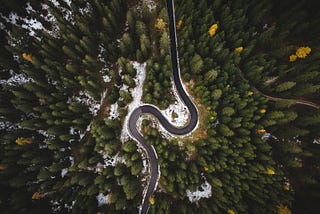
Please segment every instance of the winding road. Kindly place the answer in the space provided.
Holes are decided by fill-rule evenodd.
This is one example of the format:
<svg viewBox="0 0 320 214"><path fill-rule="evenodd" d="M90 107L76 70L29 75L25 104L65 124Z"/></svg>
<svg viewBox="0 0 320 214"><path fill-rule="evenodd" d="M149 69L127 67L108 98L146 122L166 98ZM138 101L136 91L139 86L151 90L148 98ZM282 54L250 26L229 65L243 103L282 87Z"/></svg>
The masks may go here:
<svg viewBox="0 0 320 214"><path fill-rule="evenodd" d="M180 68L178 58L177 44L174 8L174 0L165 0L169 19L170 43L170 47L172 67L172 71L173 81L177 91L180 97L187 107L190 113L190 117L189 121L187 125L183 127L176 127L171 124L162 114L158 108L152 105L143 105L135 109L131 114L128 123L128 128L130 136L138 142L144 149L146 153L148 158L151 175L147 189L145 192L140 209L140 213L144 214L148 212L150 206L149 201L150 196L151 196L156 188L158 181L160 177L160 166L158 165L156 152L153 146L148 145L141 134L137 128L137 121L142 114L151 114L155 116L163 127L169 132L175 135L184 135L194 130L198 122L198 112L194 104L189 97L183 87L180 74Z"/></svg>

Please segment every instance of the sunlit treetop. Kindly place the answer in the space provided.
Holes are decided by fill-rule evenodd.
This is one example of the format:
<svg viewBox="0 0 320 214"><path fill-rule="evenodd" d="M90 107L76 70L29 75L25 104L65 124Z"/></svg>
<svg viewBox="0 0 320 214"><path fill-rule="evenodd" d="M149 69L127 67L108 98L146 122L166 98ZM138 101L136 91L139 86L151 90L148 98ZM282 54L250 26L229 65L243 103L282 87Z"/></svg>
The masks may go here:
<svg viewBox="0 0 320 214"><path fill-rule="evenodd" d="M212 24L214 25L210 25L212 26L210 27L208 32L211 37L215 35L217 28L218 30L218 25L216 24Z"/></svg>

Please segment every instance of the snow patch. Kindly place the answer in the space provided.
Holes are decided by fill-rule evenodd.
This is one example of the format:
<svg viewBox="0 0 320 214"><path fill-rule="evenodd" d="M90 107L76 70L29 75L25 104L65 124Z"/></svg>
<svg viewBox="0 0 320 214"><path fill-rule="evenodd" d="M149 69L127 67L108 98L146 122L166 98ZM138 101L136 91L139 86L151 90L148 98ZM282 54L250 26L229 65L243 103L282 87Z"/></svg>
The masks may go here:
<svg viewBox="0 0 320 214"><path fill-rule="evenodd" d="M42 30L44 28L42 24L42 22L41 24L38 20L31 18L33 19L28 19L24 18L23 21L24 19L25 24L22 24L21 27L26 29L29 30L29 35L32 36L36 36L36 34L35 30Z"/></svg>
<svg viewBox="0 0 320 214"><path fill-rule="evenodd" d="M182 101L176 88L173 84L172 87L172 91L176 99L175 103L170 105L167 109L163 110L161 110L161 113L165 116L167 120L171 122L174 126L181 127L185 126L189 119L190 114L189 113L188 109L184 102ZM162 136L167 139L171 140L178 137L183 137L190 136L193 132L193 131L197 129L199 123L197 123L196 127L190 132L182 136L180 136L174 135L168 132L165 128L160 125L160 129L159 130ZM184 91L188 94L184 84L182 84ZM190 95L187 96L191 97Z"/></svg>
<svg viewBox="0 0 320 214"><path fill-rule="evenodd" d="M92 11L91 4L90 6L89 2L87 2L85 7L83 8L79 8L79 12L83 15L85 15L91 12Z"/></svg>
<svg viewBox="0 0 320 214"><path fill-rule="evenodd" d="M59 200L50 200L51 206L51 210L53 213L57 213L57 212L61 211L62 207L61 206L61 200L57 201Z"/></svg>
<svg viewBox="0 0 320 214"><path fill-rule="evenodd" d="M117 103L113 103L115 104L110 105L110 110L109 114L108 119L114 119L119 118L118 108L118 104Z"/></svg>
<svg viewBox="0 0 320 214"><path fill-rule="evenodd" d="M215 121L212 125L212 128L216 128L220 123L220 121L218 119L216 120Z"/></svg>
<svg viewBox="0 0 320 214"><path fill-rule="evenodd" d="M104 101L106 98L108 89L105 89L103 93L102 91L101 97L100 104L102 106Z"/></svg>
<svg viewBox="0 0 320 214"><path fill-rule="evenodd" d="M197 202L202 198L210 198L212 195L212 188L210 184L206 181L202 184L201 185L199 189L198 187L198 190L194 192L189 191L191 190L186 190L186 193L188 198L191 203Z"/></svg>
<svg viewBox="0 0 320 214"><path fill-rule="evenodd" d="M98 111L100 108L101 104L94 100L90 95L83 91L80 91L79 94L79 96L73 96L70 100L70 97L67 103L69 103L74 100L75 101L79 103L84 104L87 106L88 106L89 110L92 114L94 116L96 116Z"/></svg>
<svg viewBox="0 0 320 214"><path fill-rule="evenodd" d="M29 35L32 36L36 37L35 29L36 30L44 29L42 23L37 20L33 18L29 19L20 17L16 13L12 12L11 12L8 17L2 16L2 13L1 16L6 22L13 24L11 25L18 25L18 21L20 21L24 24L21 24L21 27L29 31ZM27 4L26 9L28 14L29 13L33 11L34 11L30 4Z"/></svg>
<svg viewBox="0 0 320 214"><path fill-rule="evenodd" d="M272 138L276 140L278 139L278 138L270 133L267 132L265 133L261 136L262 141L263 140L269 140L267 139Z"/></svg>
<svg viewBox="0 0 320 214"><path fill-rule="evenodd" d="M18 19L19 21L19 17L16 13L12 13L12 11L9 15L9 17L3 17L4 19L14 25L16 25L17 21Z"/></svg>
<svg viewBox="0 0 320 214"><path fill-rule="evenodd" d="M110 69L106 66L106 62L104 57L103 57L106 50L104 46L102 45L104 44L99 44L98 48L99 52L98 56L98 60L104 64L104 66L100 71L100 72L102 75L104 82L108 83L109 81L110 83L111 79L109 75L108 76L109 70Z"/></svg>
<svg viewBox="0 0 320 214"><path fill-rule="evenodd" d="M126 162L124 158L119 156L119 153L113 156L108 155L105 151L101 150L98 153L102 155L104 160L104 161L102 164L101 162L97 163L95 167L91 167L91 166L84 168L89 171L94 171L96 173L100 173L106 168L109 166L115 167L118 163L126 164Z"/></svg>
<svg viewBox="0 0 320 214"><path fill-rule="evenodd" d="M98 207L99 207L108 203L108 195L104 195L103 193L99 193L96 197L98 203Z"/></svg>
<svg viewBox="0 0 320 214"><path fill-rule="evenodd" d="M129 89L129 93L130 91L132 98L133 96L133 100L128 106L128 113L125 118L124 124L122 130L120 138L121 142L126 142L129 138L128 129L127 124L133 110L140 106L142 104L141 100L143 92L143 83L145 79L146 75L146 63L131 62L134 68L136 69L137 73L135 79L134 77L135 84L136 82L136 87L132 89Z"/></svg>
<svg viewBox="0 0 320 214"><path fill-rule="evenodd" d="M155 1L153 0L145 0L146 4L147 4L148 8L150 11L155 9L156 7L157 6Z"/></svg>
<svg viewBox="0 0 320 214"><path fill-rule="evenodd" d="M177 101L175 103L170 105L167 109L163 110L161 110L161 112L166 118L169 121L175 126L178 127L182 127L187 123L189 116L188 110L186 106L180 101L181 102Z"/></svg>
<svg viewBox="0 0 320 214"><path fill-rule="evenodd" d="M73 156L69 156L69 159L72 167L74 164L74 157Z"/></svg>
<svg viewBox="0 0 320 214"><path fill-rule="evenodd" d="M119 90L129 92L129 86L125 84L122 84L122 85ZM123 80L123 75L122 78Z"/></svg>
<svg viewBox="0 0 320 214"><path fill-rule="evenodd" d="M141 174L145 174L148 170L148 164L147 159L143 159L142 161L143 165L143 168L141 172L143 173ZM143 151L139 152L141 155L142 152Z"/></svg>
<svg viewBox="0 0 320 214"><path fill-rule="evenodd" d="M46 29L44 30L47 32L52 36L56 38L60 37L59 36L59 33L60 29L57 23L57 20L50 11L49 8L49 6L45 4L42 4L41 6L43 10L46 10L46 16L45 16L42 14L39 15L45 20L51 24L51 28L52 30L50 31Z"/></svg>
<svg viewBox="0 0 320 214"><path fill-rule="evenodd" d="M0 121L0 129L3 130L10 131L19 129L23 129L22 128L19 124L8 122L10 121Z"/></svg>
<svg viewBox="0 0 320 214"><path fill-rule="evenodd" d="M125 159L119 156L119 153L118 153L112 157L112 156L109 155L105 152L101 150L101 151L98 152L103 156L104 162L104 166L103 164L99 167L106 168L108 166L112 166L114 167L117 163L121 163L126 164L126 163Z"/></svg>
<svg viewBox="0 0 320 214"><path fill-rule="evenodd" d="M267 85L269 85L275 82L279 77L280 76L272 76L274 77L269 77L265 82L264 84Z"/></svg>
<svg viewBox="0 0 320 214"><path fill-rule="evenodd" d="M25 83L31 82L35 82L34 81L33 79L28 77L24 74L15 74L11 69L10 71L11 77L9 79L5 80L0 80L0 84L11 85L9 86L17 85L21 85Z"/></svg>
<svg viewBox="0 0 320 214"><path fill-rule="evenodd" d="M76 200L72 201L70 205L66 203L65 202L64 207L68 209L68 210L72 210L74 205L76 202Z"/></svg>
<svg viewBox="0 0 320 214"><path fill-rule="evenodd" d="M68 172L68 168L65 168L61 170L61 177L63 178Z"/></svg>
<svg viewBox="0 0 320 214"><path fill-rule="evenodd" d="M1 30L5 30L5 25L2 23L0 23L0 28Z"/></svg>
<svg viewBox="0 0 320 214"><path fill-rule="evenodd" d="M109 81L110 83L111 79L107 74L104 74L103 77L104 82L108 83Z"/></svg>
<svg viewBox="0 0 320 214"><path fill-rule="evenodd" d="M73 25L75 25L74 15L73 15L72 11L66 8L62 7L58 1L56 0L50 0L54 5L56 7L61 11L64 18L66 20L72 24ZM70 7L71 3L71 1L69 0L64 0L65 4L66 2L69 7Z"/></svg>
<svg viewBox="0 0 320 214"><path fill-rule="evenodd" d="M38 133L42 135L45 139L46 140L53 140L57 137L56 136L52 135L50 135L46 132L48 131L42 130L36 130ZM39 143L38 146L39 144L39 149L46 149L48 146L49 145L45 143L45 140L44 143Z"/></svg>
<svg viewBox="0 0 320 214"><path fill-rule="evenodd" d="M62 0L67 4L68 4L69 8L71 6L72 0Z"/></svg>
<svg viewBox="0 0 320 214"><path fill-rule="evenodd" d="M85 135L85 133L90 131L91 125L90 123L87 127L85 132L81 132L79 131L80 140L79 138L80 141Z"/></svg>
<svg viewBox="0 0 320 214"><path fill-rule="evenodd" d="M12 12L8 15L8 17L1 16L5 21L14 25L19 26L29 31L29 35L34 37L40 40L40 39L37 35L36 31L39 30L43 30L50 34L52 36L56 38L59 36L59 28L57 24L57 19L50 13L49 6L46 4L41 4L42 9L46 12L39 14L41 18L51 23L51 29L53 30L49 30L45 28L44 27L40 21L34 18L23 18L17 15L16 13ZM54 0L50 0L54 5L56 7L61 10L64 16L64 18L70 22L74 23L71 11L64 8L61 8L58 2ZM31 14L36 12L32 7L30 3L28 1L26 5L26 10L27 14ZM71 1L64 1L70 6ZM22 24L19 24L19 20L20 22Z"/></svg>
<svg viewBox="0 0 320 214"><path fill-rule="evenodd" d="M313 140L313 144L320 144L320 137L319 139L315 139Z"/></svg>
<svg viewBox="0 0 320 214"><path fill-rule="evenodd" d="M75 135L76 134L75 131L74 127L70 127L70 132L69 130L70 135Z"/></svg>

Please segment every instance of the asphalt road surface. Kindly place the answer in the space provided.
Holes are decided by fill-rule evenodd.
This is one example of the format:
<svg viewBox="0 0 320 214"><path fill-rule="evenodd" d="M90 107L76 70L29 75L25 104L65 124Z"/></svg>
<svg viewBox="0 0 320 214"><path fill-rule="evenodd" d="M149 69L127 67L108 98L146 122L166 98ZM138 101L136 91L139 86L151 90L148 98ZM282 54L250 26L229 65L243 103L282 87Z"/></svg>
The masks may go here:
<svg viewBox="0 0 320 214"><path fill-rule="evenodd" d="M128 128L131 136L142 145L147 154L148 159L151 172L150 179L147 190L143 198L142 204L140 209L140 213L145 214L148 212L150 206L149 199L155 189L160 176L159 171L159 166L157 162L157 155L153 147L147 144L143 137L137 129L137 121L142 114L150 114L154 115L165 129L169 132L176 135L184 135L192 131L196 126L198 122L198 112L195 106L189 97L186 93L182 85L180 74L180 68L178 58L177 44L176 33L176 22L174 12L174 4L173 0L165 0L168 14L169 18L170 46L172 66L172 72L174 84L180 97L187 107L190 113L190 117L189 122L186 126L182 127L176 127L171 124L161 113L159 109L151 105L144 105L139 107L134 110L130 116L128 123Z"/></svg>

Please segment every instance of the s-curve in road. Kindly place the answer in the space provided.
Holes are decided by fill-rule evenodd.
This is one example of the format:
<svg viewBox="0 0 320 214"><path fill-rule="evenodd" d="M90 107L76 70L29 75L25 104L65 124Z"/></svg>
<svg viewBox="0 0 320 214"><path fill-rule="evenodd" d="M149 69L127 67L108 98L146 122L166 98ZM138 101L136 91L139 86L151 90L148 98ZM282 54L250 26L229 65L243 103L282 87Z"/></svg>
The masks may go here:
<svg viewBox="0 0 320 214"><path fill-rule="evenodd" d="M138 130L136 125L139 118L142 114L151 114L155 116L163 127L169 132L175 135L184 135L189 133L194 130L198 122L198 112L195 106L185 91L182 84L180 73L180 68L178 58L175 15L174 12L174 4L173 0L165 0L169 19L170 43L170 47L172 66L172 71L173 81L177 91L180 97L187 107L190 113L190 117L189 122L186 126L182 127L176 127L171 124L162 114L158 108L151 105L146 104L141 106L137 108L131 113L128 123L128 129L131 137L141 144L147 154L151 175L147 189L145 192L140 209L140 213L145 214L148 212L150 206L149 203L149 199L152 194L156 188L160 175L160 168L157 162L157 155L154 147L147 144L143 137Z"/></svg>

